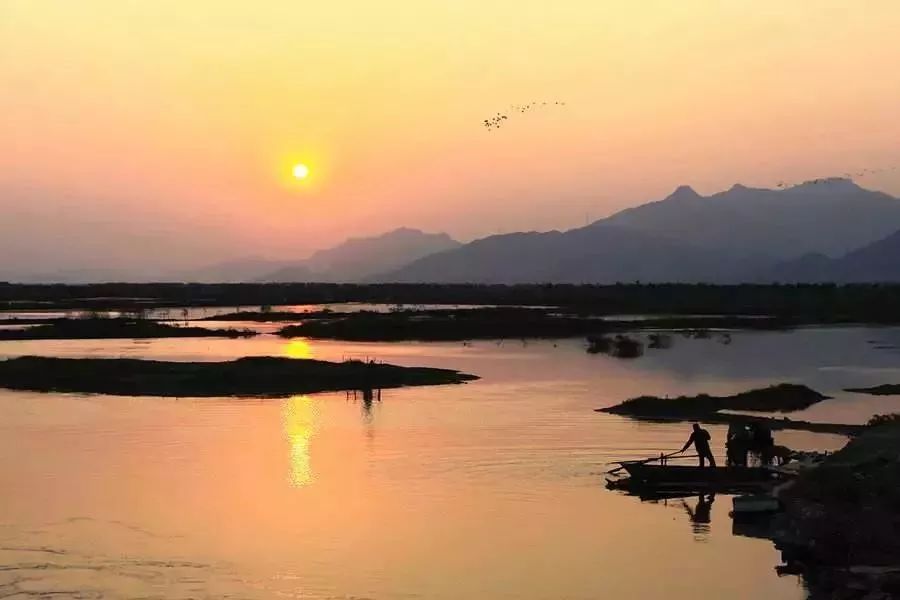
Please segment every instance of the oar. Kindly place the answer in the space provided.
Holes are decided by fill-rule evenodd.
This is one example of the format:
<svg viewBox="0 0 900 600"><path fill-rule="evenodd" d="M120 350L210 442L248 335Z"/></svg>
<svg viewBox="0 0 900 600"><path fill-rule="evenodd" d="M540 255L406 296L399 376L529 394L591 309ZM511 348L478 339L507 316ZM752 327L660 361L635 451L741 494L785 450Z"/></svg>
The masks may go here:
<svg viewBox="0 0 900 600"><path fill-rule="evenodd" d="M672 457L681 453L683 451L676 451L671 453L659 456L641 460L627 461L623 461L619 462L620 466L607 472L606 474L616 474L626 467L623 465L646 464L655 461Z"/></svg>

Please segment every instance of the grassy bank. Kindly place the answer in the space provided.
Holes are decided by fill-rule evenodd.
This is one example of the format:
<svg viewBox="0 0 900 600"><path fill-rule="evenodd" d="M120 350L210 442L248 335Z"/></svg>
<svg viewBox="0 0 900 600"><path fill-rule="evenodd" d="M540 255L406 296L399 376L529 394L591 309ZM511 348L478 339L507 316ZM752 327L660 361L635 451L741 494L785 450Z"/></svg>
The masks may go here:
<svg viewBox="0 0 900 600"><path fill-rule="evenodd" d="M170 362L130 359L52 358L29 356L0 361L0 388L46 392L71 392L137 396L208 397L217 396L242 396L273 397L327 391L380 389L394 387L462 383L478 377L444 369L408 367L358 361L334 362L267 357L249 357L227 362Z"/></svg>
<svg viewBox="0 0 900 600"><path fill-rule="evenodd" d="M900 395L900 384L883 384L881 385L865 388L847 388L845 391L857 393L863 393L873 395Z"/></svg>
<svg viewBox="0 0 900 600"><path fill-rule="evenodd" d="M782 418L734 414L722 411L768 412L790 412L807 408L828 398L805 386L792 384L781 384L728 396L701 395L666 398L647 396L630 399L610 407L596 409L597 412L615 414L646 421L673 421L678 422L697 421L710 424L762 423L772 430L782 430L786 429L847 435L853 435L863 430L864 426L826 423L818 423Z"/></svg>

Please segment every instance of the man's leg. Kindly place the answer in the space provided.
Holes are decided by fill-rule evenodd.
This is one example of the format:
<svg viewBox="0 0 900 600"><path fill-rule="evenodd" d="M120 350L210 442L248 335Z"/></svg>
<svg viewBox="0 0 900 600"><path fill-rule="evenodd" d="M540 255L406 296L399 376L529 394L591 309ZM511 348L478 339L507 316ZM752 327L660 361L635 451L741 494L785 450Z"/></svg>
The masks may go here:
<svg viewBox="0 0 900 600"><path fill-rule="evenodd" d="M699 457L699 465L700 467L704 467L705 465L705 455L702 453L698 453Z"/></svg>
<svg viewBox="0 0 900 600"><path fill-rule="evenodd" d="M716 467L716 464L715 459L711 452L709 452L706 456L706 457L709 461L710 467Z"/></svg>

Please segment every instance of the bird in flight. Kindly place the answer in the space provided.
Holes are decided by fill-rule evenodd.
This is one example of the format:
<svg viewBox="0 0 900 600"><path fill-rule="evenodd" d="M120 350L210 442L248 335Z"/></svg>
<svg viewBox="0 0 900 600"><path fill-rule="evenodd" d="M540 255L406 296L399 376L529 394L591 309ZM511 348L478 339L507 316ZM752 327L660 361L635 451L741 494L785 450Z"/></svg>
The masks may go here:
<svg viewBox="0 0 900 600"><path fill-rule="evenodd" d="M532 110L549 106L559 106L561 107L567 104L563 101L543 101L539 102L535 101L525 104L514 104L509 106L507 111L503 113L498 112L493 116L482 121L482 126L489 130L498 129L508 121L509 117L516 113L523 114Z"/></svg>

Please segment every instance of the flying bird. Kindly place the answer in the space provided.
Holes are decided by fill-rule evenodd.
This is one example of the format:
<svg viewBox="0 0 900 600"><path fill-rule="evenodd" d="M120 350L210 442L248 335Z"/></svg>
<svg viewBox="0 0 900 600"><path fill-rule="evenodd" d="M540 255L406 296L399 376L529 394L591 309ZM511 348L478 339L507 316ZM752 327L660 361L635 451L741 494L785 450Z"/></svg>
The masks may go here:
<svg viewBox="0 0 900 600"><path fill-rule="evenodd" d="M482 121L482 126L489 131L500 128L504 122L508 120L510 115L516 113L523 114L538 107L544 107L551 104L548 100L539 102L535 101L525 104L514 104L509 106L507 113L502 113L498 112L493 116ZM552 105L557 106L565 106L565 102L559 101L553 101Z"/></svg>
<svg viewBox="0 0 900 600"><path fill-rule="evenodd" d="M900 166L895 164L881 167L869 168L862 168L842 173L842 177L846 179L852 179L865 177L898 169ZM800 182L793 182L777 181L776 188L788 188L798 185L802 183L806 185L817 185L830 183L834 182L835 178L827 177L823 178L816 178Z"/></svg>

